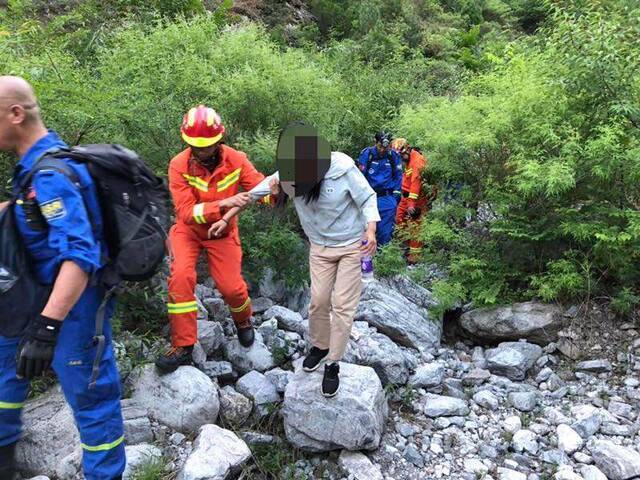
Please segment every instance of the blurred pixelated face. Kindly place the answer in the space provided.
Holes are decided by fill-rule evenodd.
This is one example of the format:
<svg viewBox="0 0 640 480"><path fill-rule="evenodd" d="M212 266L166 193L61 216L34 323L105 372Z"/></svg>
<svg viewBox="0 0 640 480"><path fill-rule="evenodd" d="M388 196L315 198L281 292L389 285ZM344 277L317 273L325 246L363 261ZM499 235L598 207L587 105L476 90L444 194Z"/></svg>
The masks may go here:
<svg viewBox="0 0 640 480"><path fill-rule="evenodd" d="M317 130L313 127L308 125L295 124L287 127L283 130L278 143L276 160L281 186L285 193L291 197L302 196L309 192L312 188L322 180L329 168L331 161L331 150L329 142L318 134Z"/></svg>

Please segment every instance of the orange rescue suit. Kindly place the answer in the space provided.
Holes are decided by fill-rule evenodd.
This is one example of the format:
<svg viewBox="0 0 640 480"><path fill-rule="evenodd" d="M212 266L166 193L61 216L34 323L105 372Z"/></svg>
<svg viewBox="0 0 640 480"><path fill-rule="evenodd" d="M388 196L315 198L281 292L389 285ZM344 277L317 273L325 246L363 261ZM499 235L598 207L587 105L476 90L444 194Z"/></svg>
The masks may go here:
<svg viewBox="0 0 640 480"><path fill-rule="evenodd" d="M168 287L169 291L168 310L171 326L172 346L177 347L195 345L197 338L197 302L195 297L196 275L196 263L202 250L206 251L210 274L228 306L237 327L247 327L251 325L252 310L247 285L241 274L242 253L236 217L232 219L221 237L210 240L207 236L210 225L221 219L226 211L220 209L219 201L237 195L240 186L247 192L264 179L264 175L257 171L244 153L222 144L218 153L220 161L212 173L192 157L190 147L171 159L169 170L169 182L176 213L176 223L170 231L171 265ZM269 197L265 197L262 202L269 203Z"/></svg>
<svg viewBox="0 0 640 480"><path fill-rule="evenodd" d="M417 149L411 149L408 163L404 171L402 181L402 197L397 210L396 217L396 224L402 228L409 229L410 240L408 241L409 253L408 259L410 263L414 263L418 260L423 244L417 239L422 216L426 214L429 206L429 199L423 192L421 174L426 165L426 161L423 155ZM420 213L412 218L408 218L407 210L411 207L419 209Z"/></svg>

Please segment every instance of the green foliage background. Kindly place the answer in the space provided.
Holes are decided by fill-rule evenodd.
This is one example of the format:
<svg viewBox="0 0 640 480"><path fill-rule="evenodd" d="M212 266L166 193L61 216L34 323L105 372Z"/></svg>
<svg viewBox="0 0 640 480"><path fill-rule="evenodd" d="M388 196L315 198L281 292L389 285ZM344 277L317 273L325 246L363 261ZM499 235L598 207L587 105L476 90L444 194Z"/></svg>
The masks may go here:
<svg viewBox="0 0 640 480"><path fill-rule="evenodd" d="M446 303L472 300L479 305L537 297L548 301L609 297L620 312L629 313L638 302L640 127L640 7L631 0L574 1L546 0L308 0L303 21L296 21L286 2L256 2L260 21L248 21L235 14L230 1L172 0L49 1L11 0L0 12L0 72L26 76L36 87L48 125L58 130L68 142L120 142L140 152L158 172L165 172L169 159L182 148L177 129L184 111L196 103L209 103L219 111L227 126L229 143L245 151L263 173L273 172L277 130L292 120L303 119L315 124L336 148L353 156L370 143L374 131L386 127L421 147L431 162L424 184L439 186L439 197L422 228L425 264L438 263L448 274L433 287ZM305 245L292 212L281 215L256 207L241 217L246 271L255 280L268 265L292 287L306 278ZM392 275L402 268L401 249L395 245L381 253L380 273ZM0 157L0 179L3 185L11 171L11 159Z"/></svg>

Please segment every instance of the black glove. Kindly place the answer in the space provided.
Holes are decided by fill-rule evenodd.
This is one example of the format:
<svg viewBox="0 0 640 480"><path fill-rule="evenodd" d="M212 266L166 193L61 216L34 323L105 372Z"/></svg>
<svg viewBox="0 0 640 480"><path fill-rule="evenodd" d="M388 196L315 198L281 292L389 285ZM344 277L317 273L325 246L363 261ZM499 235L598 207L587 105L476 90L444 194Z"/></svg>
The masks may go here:
<svg viewBox="0 0 640 480"><path fill-rule="evenodd" d="M18 348L16 360L17 366L17 377L21 379L23 378L30 379L43 374L50 366L52 362L55 348L62 322L41 315L29 324L22 340Z"/></svg>

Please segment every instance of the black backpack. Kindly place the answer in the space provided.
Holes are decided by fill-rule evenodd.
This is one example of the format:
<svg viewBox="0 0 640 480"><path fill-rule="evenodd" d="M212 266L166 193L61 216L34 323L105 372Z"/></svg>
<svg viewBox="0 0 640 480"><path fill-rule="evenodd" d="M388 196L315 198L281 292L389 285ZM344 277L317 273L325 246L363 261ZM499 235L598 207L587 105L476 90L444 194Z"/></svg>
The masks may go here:
<svg viewBox="0 0 640 480"><path fill-rule="evenodd" d="M64 174L74 183L79 183L77 175L64 159L69 159L85 164L96 186L103 220L104 236L108 251L108 260L101 278L106 294L95 318L96 328L94 343L98 347L89 388L95 386L100 361L105 348L104 325L106 307L121 281L141 281L149 279L161 268L166 252L167 229L170 223L170 196L164 180L154 174L136 153L119 145L109 144L98 144L48 150L40 159L21 183L8 208L2 212L0 219L0 307L0 336L16 336L22 334L29 321L40 313L48 298L51 287L39 284L30 267L29 255L24 246L15 222L14 205L20 195L30 184L34 174L44 170L55 170Z"/></svg>
<svg viewBox="0 0 640 480"><path fill-rule="evenodd" d="M9 205L0 212L0 335L7 337L16 337L22 334L27 324L31 321L42 311L49 297L51 286L39 283L31 267L30 256L25 246L16 224L14 210L17 194L11 201Z"/></svg>
<svg viewBox="0 0 640 480"><path fill-rule="evenodd" d="M156 274L162 265L166 252L167 230L170 224L170 196L164 180L153 173L136 153L122 146L113 144L95 144L62 149L50 150L40 158L23 183L23 188L28 186L34 173L45 170L56 170L64 174L74 183L78 183L77 174L63 159L69 159L85 164L96 186L103 221L104 237L109 254L108 262L102 277L102 283L109 288L123 281L147 281Z"/></svg>

